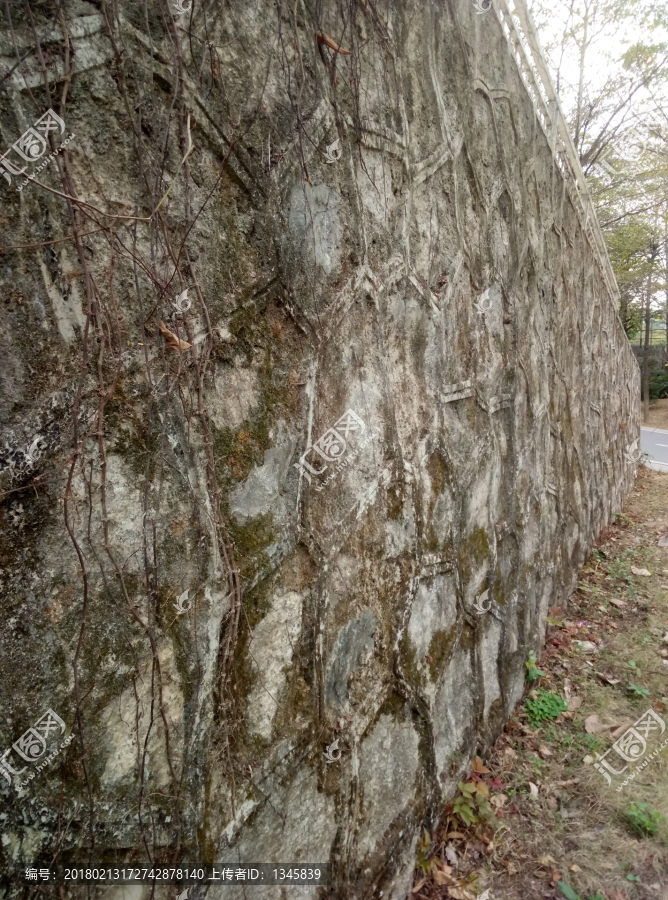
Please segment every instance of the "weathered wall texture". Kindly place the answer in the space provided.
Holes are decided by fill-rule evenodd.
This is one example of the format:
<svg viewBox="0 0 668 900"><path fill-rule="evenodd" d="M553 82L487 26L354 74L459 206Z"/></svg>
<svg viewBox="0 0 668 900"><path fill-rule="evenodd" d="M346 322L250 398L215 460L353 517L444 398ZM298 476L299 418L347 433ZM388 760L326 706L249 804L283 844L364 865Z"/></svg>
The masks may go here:
<svg viewBox="0 0 668 900"><path fill-rule="evenodd" d="M42 37L42 43L2 83L1 147L8 148L50 107L64 120L67 147L22 190L2 179L1 243L2 300L1 489L2 589L0 738L9 770L0 779L2 868L76 859L94 842L93 858L222 861L333 862L335 898L406 897L419 825L432 820L472 755L490 745L522 692L525 657L540 645L548 606L565 601L592 540L621 504L634 476L624 452L638 433L638 375L598 258L533 110L494 10L478 15L471 0L198 3L181 16L170 3L67 1L54 25L52 6L16 7L0 41L3 74ZM41 730L47 745L20 743L32 763L11 747L50 708L64 722ZM75 739L26 784L30 772L71 732ZM179 353L160 335L159 321L193 346ZM315 41L320 29L352 53L344 56ZM328 765L322 751L337 738L341 759ZM294 897L294 889L264 888L257 897ZM208 892L234 899L242 892L228 888Z"/></svg>

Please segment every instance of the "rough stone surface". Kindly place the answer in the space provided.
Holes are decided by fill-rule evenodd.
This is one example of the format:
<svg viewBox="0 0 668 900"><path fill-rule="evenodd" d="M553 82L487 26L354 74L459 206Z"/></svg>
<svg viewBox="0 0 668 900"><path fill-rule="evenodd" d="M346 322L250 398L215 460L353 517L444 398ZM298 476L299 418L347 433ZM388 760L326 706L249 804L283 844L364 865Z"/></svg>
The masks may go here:
<svg viewBox="0 0 668 900"><path fill-rule="evenodd" d="M79 861L91 843L108 864L127 860L332 863L333 887L300 889L304 896L404 899L409 891L418 829L431 824L473 755L491 744L521 694L526 656L541 645L548 607L566 602L587 551L634 483L627 450L638 434L638 370L616 314L600 259L532 106L494 9L481 16L469 0L303 4L198 4L178 15L173 4L64 2L62 22L40 6L34 13L44 53L29 53L35 34L22 5L0 38L0 72L25 59L1 84L0 137L6 150L51 106L66 122L67 148L18 192L19 176L0 180L2 258L0 405L1 750L18 774L0 774L0 870ZM50 708L58 716L31 763L11 747ZM178 353L160 336L160 322L192 346ZM315 41L320 29L351 54L337 54ZM298 892L269 886L257 897L284 898ZM336 739L342 756L328 764L323 750ZM212 896L241 896L241 890L210 888ZM186 287L190 305L176 304Z"/></svg>

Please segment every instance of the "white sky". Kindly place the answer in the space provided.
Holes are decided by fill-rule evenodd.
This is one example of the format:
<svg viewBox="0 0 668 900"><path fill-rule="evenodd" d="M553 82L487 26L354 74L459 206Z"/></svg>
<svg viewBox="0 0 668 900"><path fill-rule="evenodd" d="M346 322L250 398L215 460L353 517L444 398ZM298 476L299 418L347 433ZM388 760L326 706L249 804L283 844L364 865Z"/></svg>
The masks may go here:
<svg viewBox="0 0 668 900"><path fill-rule="evenodd" d="M620 63L616 61L628 47L639 41L653 44L668 41L668 33L662 27L651 32L648 28L631 21L622 29L619 24L605 28L589 48L585 68L585 80L592 95L597 95L612 75L620 71ZM551 0L549 12L541 14L539 6L534 0L530 5L544 49L549 44L561 40L567 18L567 9L563 2ZM578 52L574 49L564 55L561 65L561 98L562 106L567 115L572 105L572 91L576 89L579 76ZM556 82L556 66L560 49L547 53L553 78ZM645 101L648 95L644 93L637 98ZM595 26L597 32L600 27L596 21Z"/></svg>

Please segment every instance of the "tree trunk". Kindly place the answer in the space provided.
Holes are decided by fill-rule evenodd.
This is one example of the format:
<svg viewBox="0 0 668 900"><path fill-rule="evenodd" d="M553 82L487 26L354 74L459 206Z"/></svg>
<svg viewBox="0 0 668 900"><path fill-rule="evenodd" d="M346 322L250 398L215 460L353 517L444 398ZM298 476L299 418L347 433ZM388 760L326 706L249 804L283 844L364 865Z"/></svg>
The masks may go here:
<svg viewBox="0 0 668 900"><path fill-rule="evenodd" d="M648 275L645 302L645 347L643 357L642 386L643 404L643 422L646 426L649 421L649 358L651 350L650 338L651 304L651 271Z"/></svg>
<svg viewBox="0 0 668 900"><path fill-rule="evenodd" d="M665 313L664 318L666 326L666 344L664 352L664 367L668 367L668 218L664 217L664 282L665 288L664 292L665 300Z"/></svg>

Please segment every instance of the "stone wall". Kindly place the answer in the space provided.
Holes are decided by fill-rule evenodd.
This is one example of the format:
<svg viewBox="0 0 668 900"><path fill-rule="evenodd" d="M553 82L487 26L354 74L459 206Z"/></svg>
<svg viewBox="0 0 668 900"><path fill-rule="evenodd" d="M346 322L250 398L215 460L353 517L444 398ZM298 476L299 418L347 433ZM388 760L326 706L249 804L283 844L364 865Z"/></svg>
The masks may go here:
<svg viewBox="0 0 668 900"><path fill-rule="evenodd" d="M420 826L430 826L473 755L491 745L522 692L525 659L541 645L548 607L566 602L591 543L620 506L635 477L625 453L638 434L638 369L619 322L608 270L535 112L496 13L466 0L201 3L181 14L174 3L66 1L58 17L49 6L13 7L0 39L0 134L4 150L35 126L19 147L29 159L52 158L41 170L13 150L6 158L34 181L6 172L0 217L3 346L0 445L2 622L0 736L7 766L0 774L0 869L86 861L159 861L332 862L333 888L300 890L307 896L406 898ZM297 889L258 889L257 897L292 897ZM211 889L210 895L242 896L241 888Z"/></svg>

